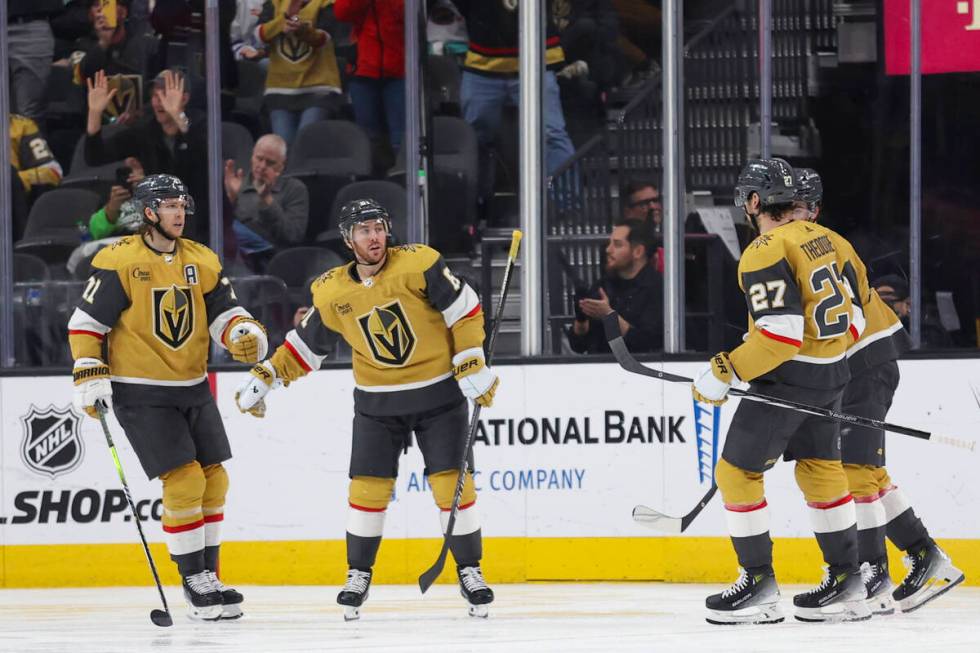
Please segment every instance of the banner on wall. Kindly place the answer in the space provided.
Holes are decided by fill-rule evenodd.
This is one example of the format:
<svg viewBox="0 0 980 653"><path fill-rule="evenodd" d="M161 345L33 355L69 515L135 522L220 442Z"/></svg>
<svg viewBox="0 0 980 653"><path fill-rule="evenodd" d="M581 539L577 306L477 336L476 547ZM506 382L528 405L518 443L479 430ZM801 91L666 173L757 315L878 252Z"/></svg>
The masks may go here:
<svg viewBox="0 0 980 653"><path fill-rule="evenodd" d="M709 483L737 402L733 399L718 409L693 403L687 385L661 383L626 373L613 364L498 366L502 382L494 407L482 413L474 447L479 507L487 536L495 537L656 537L655 533L635 525L629 513L640 502L677 515L687 511ZM261 420L239 413L231 397L243 374L217 374L218 401L235 457L227 463L231 480L224 532L226 540L249 541L303 540L343 540L345 531L352 413L352 380L350 370L321 371L268 396L268 416ZM0 541L10 545L132 542L131 515L98 423L71 409L71 383L60 377L0 379ZM975 487L976 456L895 434L888 439L888 468L938 537L980 538L980 488ZM980 391L980 367L974 360L901 362L902 380L889 421L967 437L980 431L980 411L973 394ZM437 537L439 518L417 447L410 445L400 462L401 467L386 525L387 538ZM809 537L810 529L790 464L781 464L766 475L766 491L776 536ZM159 481L147 480L117 422L109 421L142 521L160 521ZM725 536L722 510L716 507L707 509L684 536ZM681 363L665 366L672 373L692 376L699 364ZM159 527L146 528L150 540L163 541ZM929 379L944 378L942 393Z"/></svg>
<svg viewBox="0 0 980 653"><path fill-rule="evenodd" d="M921 72L927 74L980 71L980 0L930 0L921 2ZM886 73L890 75L909 75L911 58L910 5L909 0L884 0L884 34Z"/></svg>

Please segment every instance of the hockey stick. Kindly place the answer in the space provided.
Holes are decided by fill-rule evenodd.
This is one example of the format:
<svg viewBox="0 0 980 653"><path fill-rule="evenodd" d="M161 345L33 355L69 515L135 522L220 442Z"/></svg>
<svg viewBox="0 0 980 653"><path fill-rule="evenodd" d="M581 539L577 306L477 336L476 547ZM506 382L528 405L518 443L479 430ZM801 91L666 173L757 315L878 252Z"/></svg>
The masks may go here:
<svg viewBox="0 0 980 653"><path fill-rule="evenodd" d="M871 428L876 428L950 446L974 451L977 442L897 425L874 419L850 414L741 389L731 388L728 394L746 399L832 419L842 423ZM614 311L603 318L605 332L608 343L617 361L623 369L637 374L654 377L669 382L692 383L693 379L646 367L634 358L627 348L621 336L618 321L618 314Z"/></svg>
<svg viewBox="0 0 980 653"><path fill-rule="evenodd" d="M474 407L462 453L461 461L458 467L458 478L440 553L434 564L419 576L418 580L421 592L425 593L431 586L442 571L445 564L462 494L470 452L477 428L482 406L477 403ZM490 364L496 337L498 332L513 270L520 246L522 232L514 229L502 284L501 292L495 312L486 350L486 366Z"/></svg>
<svg viewBox="0 0 980 653"><path fill-rule="evenodd" d="M713 483L711 487L695 507L682 517L672 517L643 505L638 505L634 507L632 514L634 521L658 531L675 534L684 532L713 497L717 490L717 485Z"/></svg>
<svg viewBox="0 0 980 653"><path fill-rule="evenodd" d="M126 496L141 539L142 546L163 604L163 610L153 609L150 616L152 622L156 625L162 627L168 627L173 625L173 621L151 553L141 525L140 519L127 482L105 418L106 407L98 402L96 407L101 425Z"/></svg>

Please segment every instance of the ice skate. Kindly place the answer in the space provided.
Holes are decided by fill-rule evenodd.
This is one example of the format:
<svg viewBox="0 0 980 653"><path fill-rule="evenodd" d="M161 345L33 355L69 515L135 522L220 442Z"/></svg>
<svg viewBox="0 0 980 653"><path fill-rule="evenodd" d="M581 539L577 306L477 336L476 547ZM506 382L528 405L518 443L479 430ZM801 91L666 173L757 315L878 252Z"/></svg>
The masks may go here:
<svg viewBox="0 0 980 653"><path fill-rule="evenodd" d="M889 615L895 613L895 606L892 596L894 586L889 576L887 559L883 558L870 563L866 562L861 564L861 574L866 592L866 603L873 615Z"/></svg>
<svg viewBox="0 0 980 653"><path fill-rule="evenodd" d="M823 581L815 588L795 596L793 600L796 610L796 620L807 622L819 622L834 623L846 621L859 621L870 619L872 613L865 601L866 591L859 571L835 571L827 568Z"/></svg>
<svg viewBox="0 0 980 653"><path fill-rule="evenodd" d="M215 588L220 594L222 598L222 613L220 617L223 620L230 620L237 619L243 616L241 605L244 599L242 594L236 590L224 585L214 571L209 571L211 581Z"/></svg>
<svg viewBox="0 0 980 653"><path fill-rule="evenodd" d="M352 621L360 618L360 608L367 599L372 576L372 572L352 568L348 570L347 581L337 597L337 602L344 607L344 621Z"/></svg>
<svg viewBox="0 0 980 653"><path fill-rule="evenodd" d="M904 561L909 571L905 578L892 595L902 612L912 612L951 589L965 579L963 572L954 566L948 556L937 545L932 544L906 556Z"/></svg>
<svg viewBox="0 0 980 653"><path fill-rule="evenodd" d="M223 610L222 595L211 581L211 572L203 571L199 573L184 577L182 580L184 596L188 606L188 615L192 620L205 621L215 621L221 618Z"/></svg>
<svg viewBox="0 0 980 653"><path fill-rule="evenodd" d="M487 618L489 613L488 606L494 599L493 591L489 588L484 579L479 565L457 568L461 594L469 604L468 614L474 617Z"/></svg>
<svg viewBox="0 0 980 653"><path fill-rule="evenodd" d="M751 574L740 568L740 575L732 586L720 593L708 596L705 602L709 614L705 621L714 625L755 624L767 624L783 622L784 618L778 603L780 595L773 572Z"/></svg>

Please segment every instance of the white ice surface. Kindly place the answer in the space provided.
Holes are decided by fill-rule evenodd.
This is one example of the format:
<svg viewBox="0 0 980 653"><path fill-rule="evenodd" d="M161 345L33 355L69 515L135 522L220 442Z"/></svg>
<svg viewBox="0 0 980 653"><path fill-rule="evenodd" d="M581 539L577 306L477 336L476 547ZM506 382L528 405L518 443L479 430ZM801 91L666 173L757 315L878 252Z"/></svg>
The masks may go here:
<svg viewBox="0 0 980 653"><path fill-rule="evenodd" d="M489 620L470 618L455 586L435 586L423 599L412 586L375 586L358 622L344 623L333 587L240 587L246 597L245 617L239 621L203 624L187 621L178 587L165 588L176 622L171 629L158 628L149 621L149 613L158 600L153 587L92 589L0 590L0 652L108 653L138 651L268 653L283 651L423 651L427 653L465 651L653 651L834 653L884 651L891 653L980 652L980 588L957 588L915 613L850 624L820 625L797 623L791 616L793 587L783 587L783 607L789 620L779 625L718 627L704 623L703 597L719 589L715 586L650 583L543 584L499 585Z"/></svg>

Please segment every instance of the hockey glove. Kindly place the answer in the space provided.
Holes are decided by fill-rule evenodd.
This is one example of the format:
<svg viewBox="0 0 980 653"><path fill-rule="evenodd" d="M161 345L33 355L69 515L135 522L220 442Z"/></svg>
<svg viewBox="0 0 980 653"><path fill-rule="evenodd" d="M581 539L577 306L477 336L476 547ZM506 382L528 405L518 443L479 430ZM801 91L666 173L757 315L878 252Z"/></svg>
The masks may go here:
<svg viewBox="0 0 980 653"><path fill-rule="evenodd" d="M492 405L495 392L499 384L499 378L485 363L484 355L481 348L475 347L457 353L452 359L453 373L464 395L484 407L488 407Z"/></svg>
<svg viewBox="0 0 980 653"><path fill-rule="evenodd" d="M84 357L75 361L73 372L74 387L73 406L78 410L84 412L94 418L99 419L99 408L107 412L112 405L112 389L110 379L109 366L99 359Z"/></svg>
<svg viewBox="0 0 980 653"><path fill-rule="evenodd" d="M266 408L264 398L269 391L280 385L274 368L268 360L256 365L251 369L249 377L242 383L236 391L235 398L236 404L241 412L250 414L261 419L265 416Z"/></svg>
<svg viewBox="0 0 980 653"><path fill-rule="evenodd" d="M225 337L225 345L229 352L236 361L247 363L256 363L265 358L268 352L268 340L266 331L262 324L252 318L242 317L235 320L230 324Z"/></svg>
<svg viewBox="0 0 980 653"><path fill-rule="evenodd" d="M727 401L727 394L731 385L740 382L727 352L721 352L716 354L695 378L692 387L692 394L696 400L714 405L720 405Z"/></svg>

